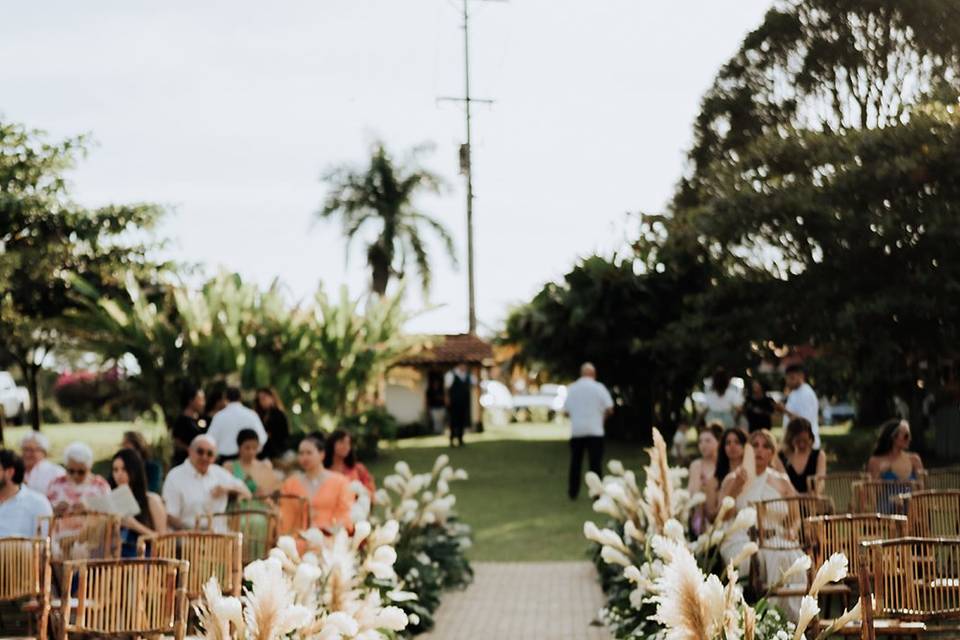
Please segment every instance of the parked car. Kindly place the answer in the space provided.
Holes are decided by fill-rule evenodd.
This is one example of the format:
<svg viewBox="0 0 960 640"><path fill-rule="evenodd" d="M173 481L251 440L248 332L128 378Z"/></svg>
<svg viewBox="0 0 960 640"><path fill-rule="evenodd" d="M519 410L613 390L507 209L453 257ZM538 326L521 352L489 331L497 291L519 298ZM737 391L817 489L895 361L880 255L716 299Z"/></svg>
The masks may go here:
<svg viewBox="0 0 960 640"><path fill-rule="evenodd" d="M2 408L4 418L18 425L23 423L30 408L30 400L28 391L25 387L17 386L11 374L5 371L0 371L0 408Z"/></svg>
<svg viewBox="0 0 960 640"><path fill-rule="evenodd" d="M495 380L485 380L480 383L480 388L481 392L480 401L481 406L485 409L499 409L509 411L513 409L513 396L505 384Z"/></svg>
<svg viewBox="0 0 960 640"><path fill-rule="evenodd" d="M543 384L536 393L516 395L513 396L514 419L518 419L523 416L531 416L538 413L543 414L547 420L553 420L563 409L567 394L567 389L565 385L549 384Z"/></svg>

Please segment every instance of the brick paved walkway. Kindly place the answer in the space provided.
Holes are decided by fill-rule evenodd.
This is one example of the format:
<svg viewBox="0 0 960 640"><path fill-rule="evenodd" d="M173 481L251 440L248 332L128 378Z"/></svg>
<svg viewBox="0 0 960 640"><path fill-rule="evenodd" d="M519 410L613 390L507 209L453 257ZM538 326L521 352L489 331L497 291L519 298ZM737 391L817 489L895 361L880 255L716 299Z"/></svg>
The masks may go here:
<svg viewBox="0 0 960 640"><path fill-rule="evenodd" d="M604 628L590 625L604 601L594 568L588 562L544 562L540 563L474 563L475 581L467 590L446 592L436 616L436 626L432 632L422 637L426 640L609 640L610 636Z"/></svg>

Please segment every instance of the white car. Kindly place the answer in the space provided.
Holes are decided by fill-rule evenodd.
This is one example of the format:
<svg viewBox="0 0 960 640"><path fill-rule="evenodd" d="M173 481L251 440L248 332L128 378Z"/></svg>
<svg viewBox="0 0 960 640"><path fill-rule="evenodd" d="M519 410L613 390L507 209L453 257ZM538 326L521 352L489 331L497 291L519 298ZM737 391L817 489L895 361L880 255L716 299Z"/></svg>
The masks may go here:
<svg viewBox="0 0 960 640"><path fill-rule="evenodd" d="M485 380L480 383L481 394L479 402L484 409L500 409L509 411L513 409L513 396L507 387L501 382L494 380Z"/></svg>
<svg viewBox="0 0 960 640"><path fill-rule="evenodd" d="M16 424L22 424L30 407L30 402L28 390L25 387L17 386L11 374L5 371L0 371L0 408L2 408L4 418Z"/></svg>
<svg viewBox="0 0 960 640"><path fill-rule="evenodd" d="M529 413L536 410L545 411L548 420L553 420L555 416L562 412L567 395L567 389L566 385L548 384L542 384L537 393L518 395L513 396L514 417L521 413Z"/></svg>

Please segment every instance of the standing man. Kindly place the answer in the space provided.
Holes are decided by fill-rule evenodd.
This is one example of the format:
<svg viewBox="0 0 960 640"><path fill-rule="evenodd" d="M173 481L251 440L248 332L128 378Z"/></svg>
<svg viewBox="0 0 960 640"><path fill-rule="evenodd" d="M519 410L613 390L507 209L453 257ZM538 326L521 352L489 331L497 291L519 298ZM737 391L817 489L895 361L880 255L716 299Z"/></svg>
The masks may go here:
<svg viewBox="0 0 960 640"><path fill-rule="evenodd" d="M588 362L581 366L581 377L568 388L564 409L571 419L571 457L569 473L568 494L571 500L575 500L578 496L581 484L581 466L584 449L588 454L590 470L602 476L604 421L612 412L614 404L610 394L604 385L596 380L596 371L593 365Z"/></svg>
<svg viewBox="0 0 960 640"><path fill-rule="evenodd" d="M785 405L781 404L777 407L784 413L783 422L784 429L793 418L804 418L810 423L814 437L813 447L818 450L821 446L819 432L819 404L817 396L814 390L805 380L805 372L801 364L791 364L786 369L786 389L787 397Z"/></svg>
<svg viewBox="0 0 960 640"><path fill-rule="evenodd" d="M220 454L219 462L234 460L238 457L239 449L237 442L237 436L243 429L250 429L256 432L262 448L267 442L267 434L259 416L255 411L244 406L241 401L242 394L238 387L229 387L226 391L227 405L213 416L208 434L214 441Z"/></svg>
<svg viewBox="0 0 960 640"><path fill-rule="evenodd" d="M448 373L445 380L445 384L447 391L447 405L450 424L450 447L454 446L456 441L460 446L464 446L464 431L469 426L471 419L472 387L473 381L466 364L462 363L456 366L453 371Z"/></svg>

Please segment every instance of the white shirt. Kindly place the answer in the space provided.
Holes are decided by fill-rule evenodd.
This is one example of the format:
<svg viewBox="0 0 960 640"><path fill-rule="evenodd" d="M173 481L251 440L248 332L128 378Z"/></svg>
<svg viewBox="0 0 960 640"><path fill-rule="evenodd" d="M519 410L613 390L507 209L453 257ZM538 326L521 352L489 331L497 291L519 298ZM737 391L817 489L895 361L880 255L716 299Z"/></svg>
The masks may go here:
<svg viewBox="0 0 960 640"><path fill-rule="evenodd" d="M206 474L201 475L189 459L170 470L163 485L162 495L168 514L177 518L187 527L192 528L196 526L198 517L202 515L225 512L229 497L225 495L215 498L211 495L214 488L220 486L230 489L246 488L243 481L235 477L223 467L211 464Z"/></svg>
<svg viewBox="0 0 960 640"><path fill-rule="evenodd" d="M804 382L796 389L790 392L785 403L786 410L809 421L814 435L814 448L820 448L819 424L818 416L819 410L819 403L815 392L809 384ZM783 424L785 428L790 420L789 415L785 414Z"/></svg>
<svg viewBox="0 0 960 640"><path fill-rule="evenodd" d="M568 387L564 410L570 415L571 423L571 437L604 436L604 420L606 411L613 407L613 401L606 387L601 383L591 378L582 377Z"/></svg>
<svg viewBox="0 0 960 640"><path fill-rule="evenodd" d="M712 412L723 413L727 412L731 413L743 404L743 397L737 389L730 385L726 389L723 395L719 395L712 389L706 392L704 401L707 407L708 412Z"/></svg>
<svg viewBox="0 0 960 640"><path fill-rule="evenodd" d="M12 497L0 503L0 537L7 536L16 536L35 537L37 534L40 517L50 516L53 512L50 504L46 497L34 491L25 485L21 485L19 491Z"/></svg>
<svg viewBox="0 0 960 640"><path fill-rule="evenodd" d="M238 402L231 402L223 409L214 415L207 434L215 440L219 456L237 456L239 449L237 443L237 436L242 429L252 429L257 433L261 447L267 442L267 434L257 413Z"/></svg>
<svg viewBox="0 0 960 640"><path fill-rule="evenodd" d="M65 469L60 465L52 462L45 458L39 462L30 470L25 472L24 479L24 484L34 491L44 496L47 494L50 484L56 479L66 475Z"/></svg>

